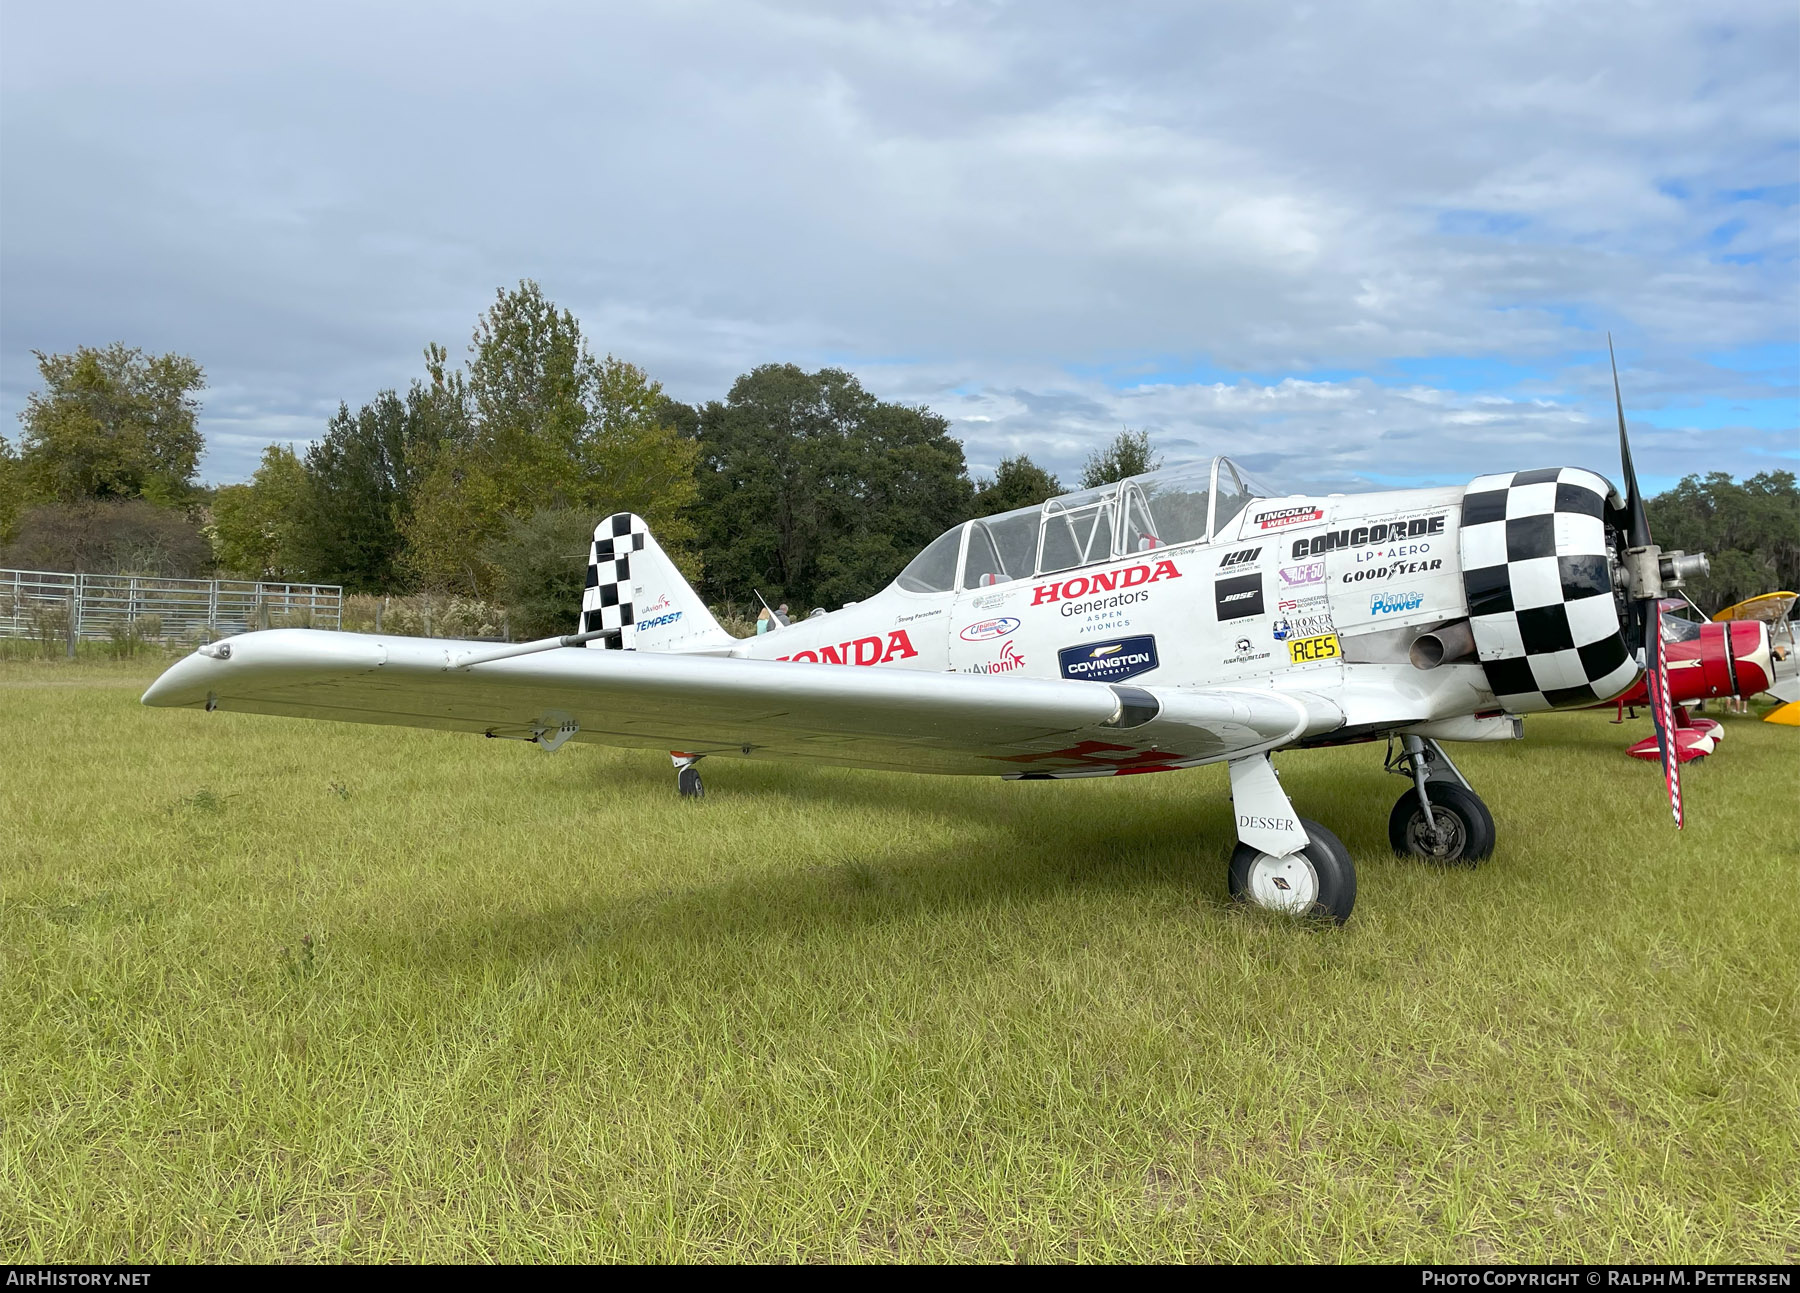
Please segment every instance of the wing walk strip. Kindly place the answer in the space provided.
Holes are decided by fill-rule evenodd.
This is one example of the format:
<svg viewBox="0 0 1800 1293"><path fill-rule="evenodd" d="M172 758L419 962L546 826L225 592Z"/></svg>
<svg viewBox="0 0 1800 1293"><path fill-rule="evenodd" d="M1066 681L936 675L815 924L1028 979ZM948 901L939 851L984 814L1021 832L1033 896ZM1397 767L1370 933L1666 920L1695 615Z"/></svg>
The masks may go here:
<svg viewBox="0 0 1800 1293"><path fill-rule="evenodd" d="M493 644L276 629L233 638L228 651L195 655L177 664L145 693L145 704L272 712L292 716L521 734L576 724L578 741L726 754L763 752L851 766L1021 777L1118 775L1236 759L1334 730L1344 722L1338 706L1316 695L1223 687L1160 689L1063 680L1001 678L895 669L850 669L710 657L593 651L539 643L495 660Z"/></svg>

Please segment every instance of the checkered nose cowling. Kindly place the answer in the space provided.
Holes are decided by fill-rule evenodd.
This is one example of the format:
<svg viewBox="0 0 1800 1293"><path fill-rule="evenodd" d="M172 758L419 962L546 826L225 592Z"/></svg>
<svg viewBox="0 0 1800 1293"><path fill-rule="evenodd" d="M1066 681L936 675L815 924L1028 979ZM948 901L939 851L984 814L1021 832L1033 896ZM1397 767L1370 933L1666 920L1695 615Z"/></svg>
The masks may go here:
<svg viewBox="0 0 1800 1293"><path fill-rule="evenodd" d="M1504 710L1517 714L1596 704L1614 698L1634 682L1640 670L1627 651L1613 588L1611 553L1606 518L1609 502L1619 507L1614 490L1602 476L1581 469L1563 468L1488 475L1470 482L1463 500L1459 547L1472 631L1489 686Z"/></svg>
<svg viewBox="0 0 1800 1293"><path fill-rule="evenodd" d="M633 554L644 549L648 532L647 524L635 514L623 513L608 517L596 526L590 553L578 632L606 631L606 636L585 644L593 649L635 650L634 604L631 565Z"/></svg>

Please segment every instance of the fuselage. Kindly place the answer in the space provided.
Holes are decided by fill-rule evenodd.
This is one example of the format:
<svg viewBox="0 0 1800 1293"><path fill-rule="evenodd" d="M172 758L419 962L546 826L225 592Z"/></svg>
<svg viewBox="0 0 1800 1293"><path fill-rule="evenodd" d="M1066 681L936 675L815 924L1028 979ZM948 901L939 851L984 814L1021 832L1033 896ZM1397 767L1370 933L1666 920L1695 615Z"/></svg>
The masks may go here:
<svg viewBox="0 0 1800 1293"><path fill-rule="evenodd" d="M1178 687L1227 684L1328 691L1346 711L1347 727L1358 727L1361 696L1387 720L1399 694L1414 721L1447 719L1496 709L1467 632L1447 634L1448 649L1413 650L1421 637L1469 619L1457 548L1462 487L1255 500L1221 533L1175 545L1144 541L1139 552L1109 552L1107 559L1000 581L967 578L972 532L958 550L952 588L912 592L896 583L870 599L741 641L733 655L808 664L952 671L995 678L1059 678Z"/></svg>

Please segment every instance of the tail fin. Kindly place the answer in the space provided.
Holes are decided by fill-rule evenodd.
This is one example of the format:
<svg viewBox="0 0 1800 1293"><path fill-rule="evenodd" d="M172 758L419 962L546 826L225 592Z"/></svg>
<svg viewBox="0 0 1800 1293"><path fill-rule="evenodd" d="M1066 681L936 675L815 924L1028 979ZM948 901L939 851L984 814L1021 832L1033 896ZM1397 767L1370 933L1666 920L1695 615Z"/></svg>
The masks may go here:
<svg viewBox="0 0 1800 1293"><path fill-rule="evenodd" d="M649 531L643 519L632 513L615 513L594 528L578 632L606 631L606 636L587 643L590 648L690 653L729 650L737 641L724 631Z"/></svg>

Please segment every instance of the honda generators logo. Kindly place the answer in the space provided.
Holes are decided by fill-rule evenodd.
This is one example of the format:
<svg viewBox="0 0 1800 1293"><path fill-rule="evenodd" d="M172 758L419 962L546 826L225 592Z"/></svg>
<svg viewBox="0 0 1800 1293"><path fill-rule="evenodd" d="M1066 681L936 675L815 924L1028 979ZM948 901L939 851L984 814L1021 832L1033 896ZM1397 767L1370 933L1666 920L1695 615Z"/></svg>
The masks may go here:
<svg viewBox="0 0 1800 1293"><path fill-rule="evenodd" d="M1217 619L1222 622L1263 615L1264 611L1263 579L1258 573L1217 580L1215 584L1215 595Z"/></svg>
<svg viewBox="0 0 1800 1293"><path fill-rule="evenodd" d="M1154 636L1146 635L1096 644L1086 644L1059 650L1058 657L1062 676L1069 679L1104 682L1114 682L1134 677L1157 668L1159 663Z"/></svg>
<svg viewBox="0 0 1800 1293"><path fill-rule="evenodd" d="M1160 560L1155 563L1132 566L1122 570L1106 571L1034 587L1032 606L1087 596L1091 594L1132 588L1164 579L1180 577L1181 573L1171 560Z"/></svg>

